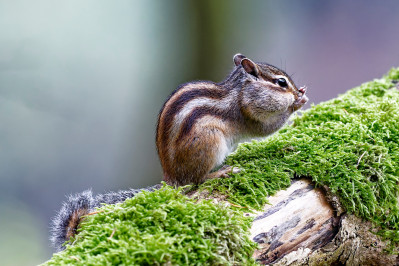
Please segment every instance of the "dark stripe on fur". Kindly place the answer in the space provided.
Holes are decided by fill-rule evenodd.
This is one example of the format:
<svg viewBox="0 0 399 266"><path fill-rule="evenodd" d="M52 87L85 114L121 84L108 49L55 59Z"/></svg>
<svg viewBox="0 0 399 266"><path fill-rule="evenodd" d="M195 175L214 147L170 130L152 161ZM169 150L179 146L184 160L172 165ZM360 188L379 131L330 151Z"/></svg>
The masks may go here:
<svg viewBox="0 0 399 266"><path fill-rule="evenodd" d="M230 121L237 122L242 119L239 111L237 107L232 105L230 109L221 110L214 108L205 106L203 107L198 107L193 110L190 114L183 122L178 137L175 141L178 141L188 135L197 121L198 120L207 115L213 116L225 121Z"/></svg>
<svg viewBox="0 0 399 266"><path fill-rule="evenodd" d="M162 107L158 117L156 133L156 145L163 169L164 176L164 180L174 179L167 175L171 174L167 172L168 168L171 167L166 149L169 139L170 129L174 120L174 116L181 111L185 104L189 101L200 97L213 99L216 100L220 100L234 90L236 91L242 87L242 79L245 75L243 68L241 66L233 68L234 69L225 80L219 83L216 83L208 81L199 81L186 83L179 86L168 98ZM165 109L166 104L173 98L178 91L191 86L191 90L184 93L176 99L173 99L174 102ZM230 115L241 120L241 114L238 106L241 104L241 96L238 96L237 103L235 112L239 113ZM184 132L190 129L193 124L187 126ZM192 119L191 121L196 121Z"/></svg>
<svg viewBox="0 0 399 266"><path fill-rule="evenodd" d="M179 113L185 105L190 101L194 99L201 98L206 98L220 100L228 94L228 90L218 89L206 89L208 88L197 89L193 88L193 89L185 92L176 99L169 106L165 111L166 112L162 115L165 104L161 111L158 119L157 132L157 142L158 153L165 152L166 146L168 142L169 136L169 131L171 127L174 120L175 115ZM165 160L168 160L167 156L159 156ZM163 118L163 121L160 121L161 114ZM209 82L209 85L214 85L214 83ZM186 88L183 85L180 89ZM175 91L172 95L173 95L177 92ZM194 84L188 84L189 86ZM202 85L202 86L206 86L206 84Z"/></svg>
<svg viewBox="0 0 399 266"><path fill-rule="evenodd" d="M214 89L205 89L207 88L197 89L193 88L192 90L185 92L176 99L168 108L163 115L163 121L160 121L160 118L164 110L166 104L178 90L186 88L187 86L196 85L190 83L179 87L179 89L174 91L165 103L161 110L158 118L157 133L157 140L163 142L167 139L167 135L163 133L170 128L173 121L174 117L184 106L187 103L191 100L202 97L203 98L217 99L221 99L227 95L229 91ZM164 132L159 132L160 125L162 127ZM209 85L213 85L215 84L208 81ZM206 84L202 85L206 87ZM161 137L161 139L158 138Z"/></svg>

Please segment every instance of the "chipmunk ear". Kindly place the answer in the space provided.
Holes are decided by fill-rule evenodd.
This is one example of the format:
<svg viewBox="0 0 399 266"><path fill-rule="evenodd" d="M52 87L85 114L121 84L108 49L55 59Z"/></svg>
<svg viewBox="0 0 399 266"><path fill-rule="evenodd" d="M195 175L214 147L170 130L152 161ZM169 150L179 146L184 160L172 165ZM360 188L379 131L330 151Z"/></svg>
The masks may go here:
<svg viewBox="0 0 399 266"><path fill-rule="evenodd" d="M259 70L257 65L251 60L247 58L245 58L241 60L241 64L246 72L249 74L254 75L252 76L258 77L259 75Z"/></svg>
<svg viewBox="0 0 399 266"><path fill-rule="evenodd" d="M247 58L243 55L238 53L239 54L234 55L233 60L236 66L239 66L241 64L241 60L245 58Z"/></svg>

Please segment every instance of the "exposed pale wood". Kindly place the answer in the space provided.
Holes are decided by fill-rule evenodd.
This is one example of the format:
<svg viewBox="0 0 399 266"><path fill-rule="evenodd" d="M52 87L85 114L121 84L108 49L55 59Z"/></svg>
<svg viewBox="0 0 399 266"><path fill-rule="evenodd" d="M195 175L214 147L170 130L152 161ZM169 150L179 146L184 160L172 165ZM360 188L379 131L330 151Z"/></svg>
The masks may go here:
<svg viewBox="0 0 399 266"><path fill-rule="evenodd" d="M374 233L375 229L372 224L354 216L345 213L337 197L329 192L328 188L315 188L309 180L302 179L293 181L291 186L286 190L281 191L268 199L270 204L265 206L263 211L256 213L250 233L253 240L259 244L259 248L253 255L256 260L262 264L290 265L399 265L399 257L395 254L390 254L386 252L389 244ZM254 215L252 212L245 215Z"/></svg>
<svg viewBox="0 0 399 266"><path fill-rule="evenodd" d="M254 255L258 262L265 264L271 263L281 258L285 255L300 248L306 248L314 250L323 246L330 241L335 236L338 231L337 222L332 206L327 202L323 193L320 189L315 189L311 182L305 179L293 181L292 185L286 190L282 190L275 195L269 198L270 205L266 206L262 213L258 214L253 223L251 230L251 237L255 242L259 243L260 249L256 251Z"/></svg>

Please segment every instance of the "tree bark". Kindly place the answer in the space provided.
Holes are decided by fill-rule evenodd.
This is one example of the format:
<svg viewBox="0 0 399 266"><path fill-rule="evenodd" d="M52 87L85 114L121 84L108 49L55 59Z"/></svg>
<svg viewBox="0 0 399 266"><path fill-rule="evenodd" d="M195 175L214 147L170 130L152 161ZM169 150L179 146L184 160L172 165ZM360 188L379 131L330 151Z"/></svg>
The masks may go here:
<svg viewBox="0 0 399 266"><path fill-rule="evenodd" d="M370 222L363 221L353 215L344 213L337 198L330 193L327 188L315 188L308 179L293 180L292 185L287 190L281 191L269 198L270 205L265 206L263 211L256 213L251 230L251 238L259 244L259 249L254 253L254 257L260 264L293 265L397 265L397 256L384 251L389 245L371 231L373 227ZM254 215L252 212L245 215Z"/></svg>

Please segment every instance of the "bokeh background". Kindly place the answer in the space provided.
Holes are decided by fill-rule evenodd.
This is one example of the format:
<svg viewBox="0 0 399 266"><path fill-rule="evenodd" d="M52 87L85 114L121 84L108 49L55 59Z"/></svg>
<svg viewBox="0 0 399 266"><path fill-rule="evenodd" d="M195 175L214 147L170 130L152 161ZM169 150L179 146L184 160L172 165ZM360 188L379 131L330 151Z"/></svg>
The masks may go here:
<svg viewBox="0 0 399 266"><path fill-rule="evenodd" d="M399 66L399 2L394 0L377 1L330 1L308 0L299 1L179 0L134 1L78 0L59 1L47 0L0 0L0 265L31 265L46 261L53 251L47 239L50 219L60 207L66 195L92 188L95 193L146 186L161 182L161 172L154 143L157 114L164 100L180 83L200 79L221 81L233 67L232 56L239 51L256 61L265 61L286 70L299 85L307 85L311 104L332 98L361 83L383 75L393 66Z"/></svg>

